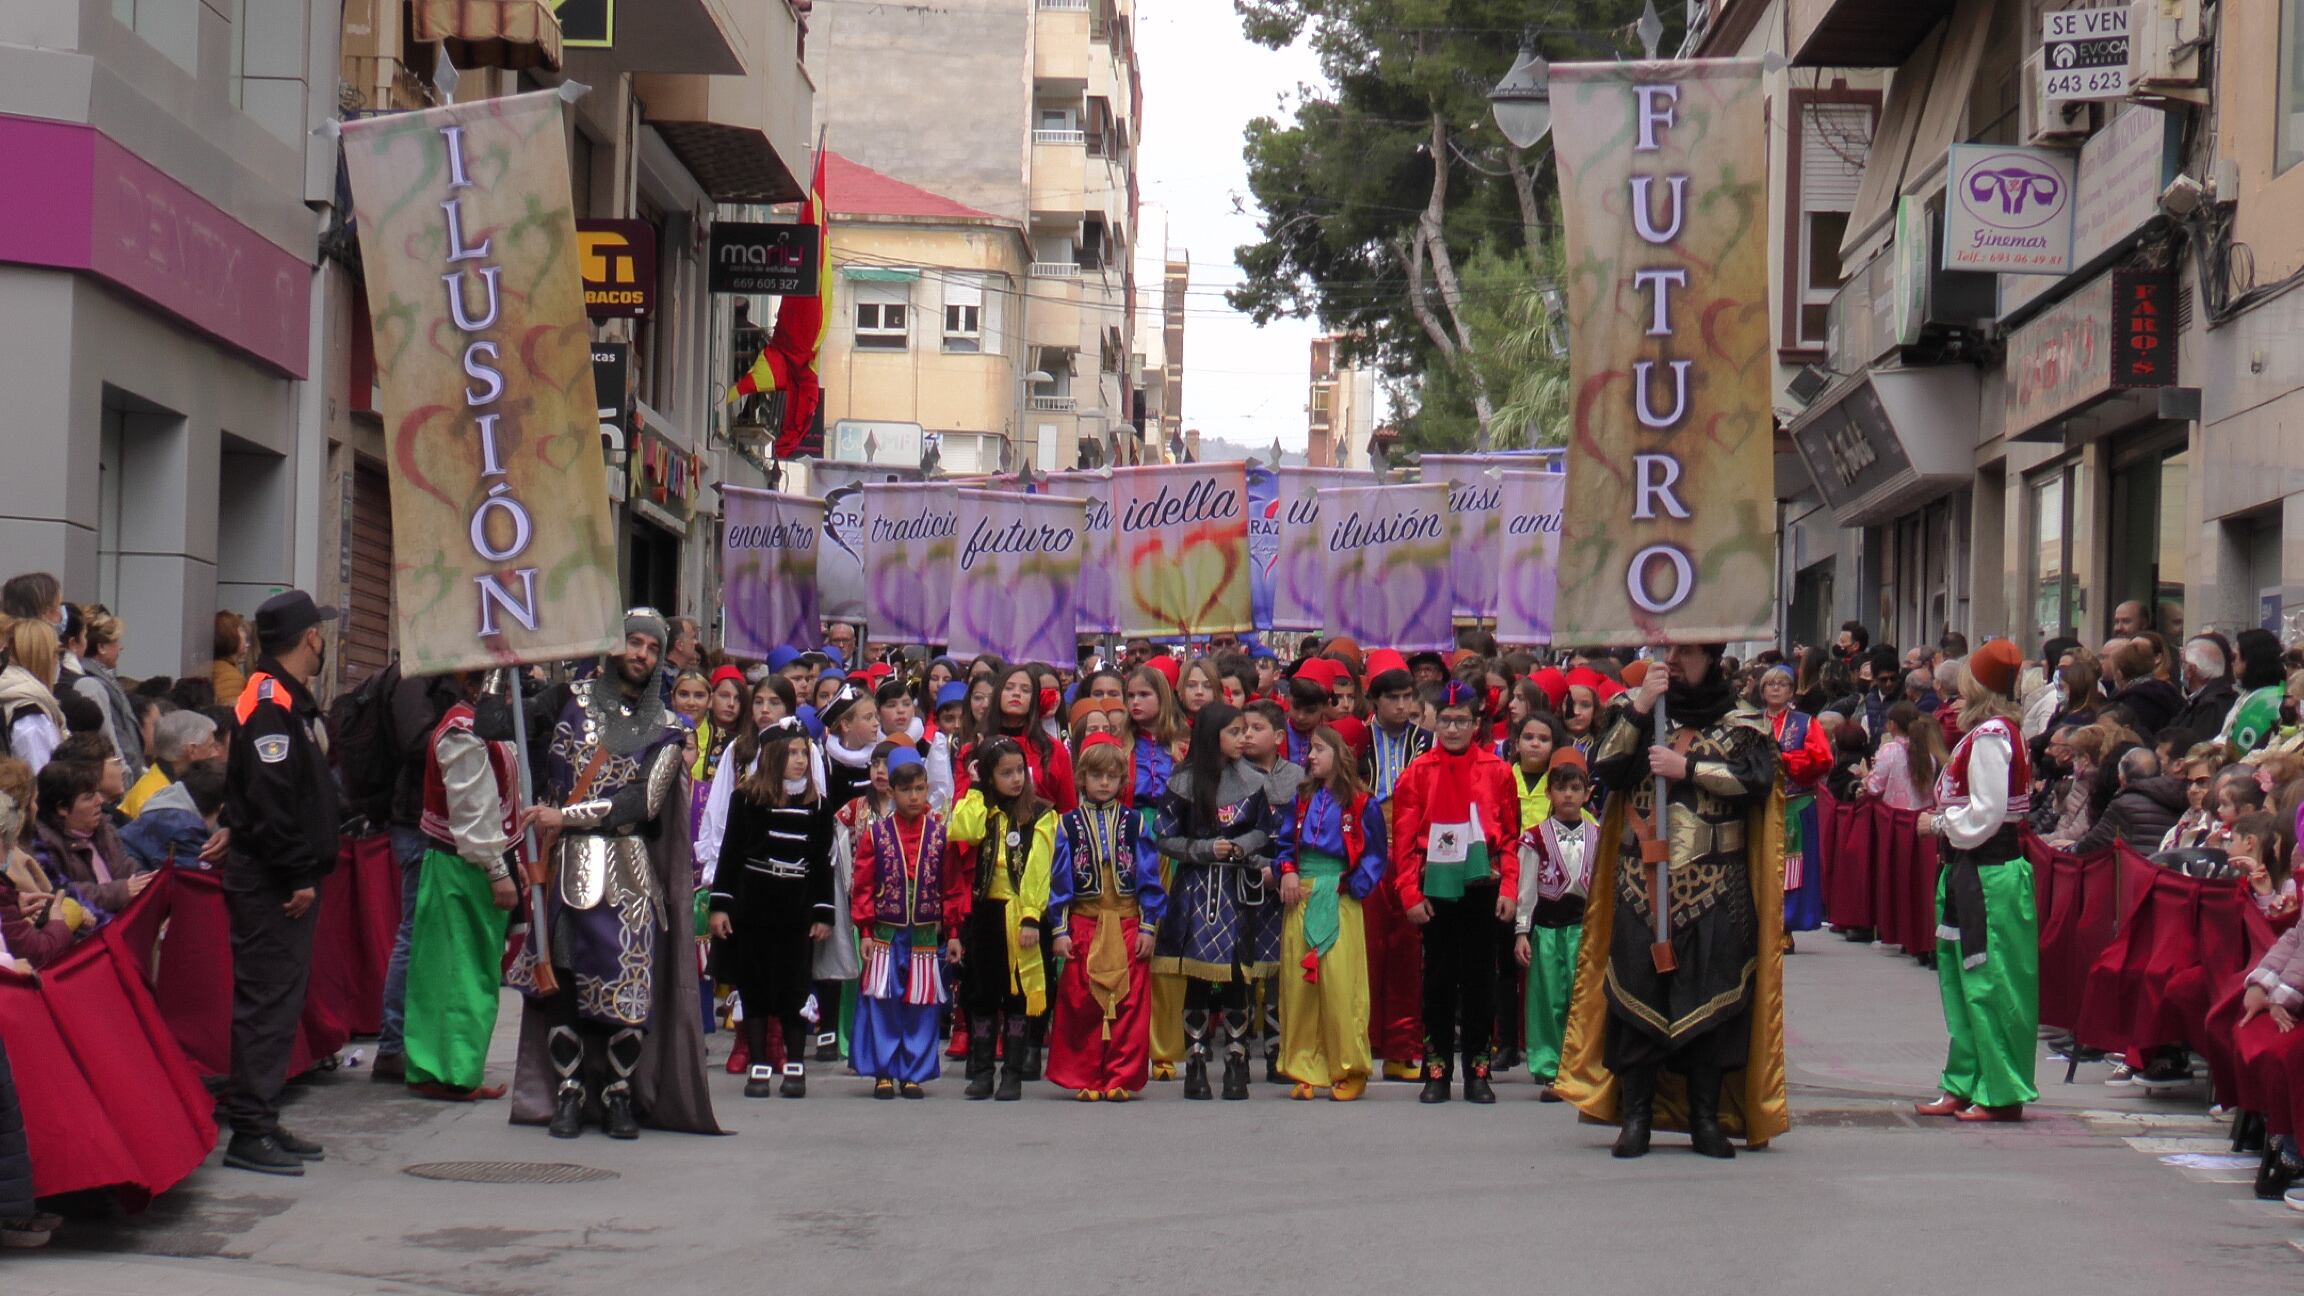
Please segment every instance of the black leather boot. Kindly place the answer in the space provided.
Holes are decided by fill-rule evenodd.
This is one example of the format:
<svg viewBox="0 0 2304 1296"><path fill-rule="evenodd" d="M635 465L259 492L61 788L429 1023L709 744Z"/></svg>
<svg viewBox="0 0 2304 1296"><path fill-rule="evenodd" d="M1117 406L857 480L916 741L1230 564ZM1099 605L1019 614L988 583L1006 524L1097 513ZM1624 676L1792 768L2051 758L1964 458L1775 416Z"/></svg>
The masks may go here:
<svg viewBox="0 0 2304 1296"><path fill-rule="evenodd" d="M1699 1155L1717 1159L1733 1159L1736 1151L1720 1125L1719 1106L1723 1076L1719 1070L1700 1066L1691 1072L1688 1082L1691 1144Z"/></svg>
<svg viewBox="0 0 2304 1296"><path fill-rule="evenodd" d="M779 1096L786 1098L804 1098L806 1093L805 1065L794 1059L783 1066Z"/></svg>
<svg viewBox="0 0 2304 1296"><path fill-rule="evenodd" d="M582 1133L585 1108L585 1092L581 1075L585 1052L582 1039L572 1027L556 1026L550 1029L547 1038L547 1055L559 1079L554 1105L554 1112L547 1131L554 1138L571 1139Z"/></svg>
<svg viewBox="0 0 2304 1296"><path fill-rule="evenodd" d="M970 1014L966 1071L968 1081L963 1095L970 1100L982 1100L992 1098L995 1086L994 1054L998 1041L990 1015Z"/></svg>
<svg viewBox="0 0 2304 1296"><path fill-rule="evenodd" d="M1210 1014L1207 1010L1187 1007L1182 1017L1187 1045L1184 1086L1184 1097L1189 1100L1208 1100L1213 1098L1208 1076Z"/></svg>
<svg viewBox="0 0 2304 1296"><path fill-rule="evenodd" d="M1434 1104L1448 1102L1451 1096L1452 1069L1448 1063L1435 1059L1428 1052L1424 1067L1424 1082L1418 1101L1424 1104Z"/></svg>
<svg viewBox="0 0 2304 1296"><path fill-rule="evenodd" d="M1620 1133L1612 1149L1613 1157L1624 1159L1642 1157L1649 1151L1652 1131L1654 1089L1656 1076L1655 1068L1636 1068L1618 1072Z"/></svg>
<svg viewBox="0 0 2304 1296"><path fill-rule="evenodd" d="M618 1080L604 1087L602 1098L605 1115L604 1123L607 1135L612 1139L627 1140L638 1139L640 1130L632 1108L632 1098L628 1083Z"/></svg>
<svg viewBox="0 0 2304 1296"><path fill-rule="evenodd" d="M1225 1056L1221 1095L1224 1100L1232 1101L1245 1100L1249 1097L1249 1083L1250 1071L1247 1057L1244 1052L1228 1051Z"/></svg>
<svg viewBox="0 0 2304 1296"><path fill-rule="evenodd" d="M1469 1064L1464 1084L1464 1096L1467 1101L1478 1104L1493 1104L1496 1100L1490 1077L1490 1066L1484 1059Z"/></svg>

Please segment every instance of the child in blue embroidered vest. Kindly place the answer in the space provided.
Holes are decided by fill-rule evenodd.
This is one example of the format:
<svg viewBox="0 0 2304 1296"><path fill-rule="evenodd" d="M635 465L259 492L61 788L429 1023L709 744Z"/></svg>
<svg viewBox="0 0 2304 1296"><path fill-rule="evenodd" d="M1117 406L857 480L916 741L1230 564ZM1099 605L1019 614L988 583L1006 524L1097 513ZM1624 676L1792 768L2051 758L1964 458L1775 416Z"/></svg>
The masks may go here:
<svg viewBox="0 0 2304 1296"><path fill-rule="evenodd" d="M931 809L927 772L922 760L910 746L899 746L886 758L893 813L879 817L858 836L850 909L858 930L865 934L863 977L851 1054L859 1074L874 1078L874 1098L925 1098L922 1084L939 1076L938 1025L946 994L938 956L948 884L957 872L950 864L945 821Z"/></svg>
<svg viewBox="0 0 2304 1296"><path fill-rule="evenodd" d="M1129 769L1127 751L1116 737L1101 733L1088 738L1075 764L1082 805L1063 817L1056 848L1055 873L1068 876L1068 904L1052 904L1049 924L1054 954L1065 962L1058 984L1046 1074L1056 1085L1074 1090L1077 1101L1129 1101L1149 1080L1150 982L1148 962L1165 904L1157 853L1124 799Z"/></svg>

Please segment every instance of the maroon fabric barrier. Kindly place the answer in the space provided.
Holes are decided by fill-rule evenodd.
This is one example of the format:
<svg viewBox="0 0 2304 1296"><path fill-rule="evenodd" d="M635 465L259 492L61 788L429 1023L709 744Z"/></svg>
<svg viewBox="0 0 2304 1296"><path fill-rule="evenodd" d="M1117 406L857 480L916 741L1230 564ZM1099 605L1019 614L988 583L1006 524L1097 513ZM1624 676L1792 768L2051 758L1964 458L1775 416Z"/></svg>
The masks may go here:
<svg viewBox="0 0 2304 1296"><path fill-rule="evenodd" d="M169 869L100 934L83 942L32 978L0 970L0 1038L5 1040L29 1139L36 1192L42 1196L93 1189L112 1190L126 1208L135 1211L191 1173L213 1148L217 1135L210 1099L147 987L149 935L170 908L178 875Z"/></svg>
<svg viewBox="0 0 2304 1296"><path fill-rule="evenodd" d="M401 881L387 834L343 840L337 866L321 887L319 923L315 933L309 1000L329 1019L353 1035L376 1035L380 1030L384 980L400 918Z"/></svg>
<svg viewBox="0 0 2304 1296"><path fill-rule="evenodd" d="M219 875L204 871L178 871L167 913L168 925L158 953L154 996L170 1030L202 1075L219 1076L229 1071L233 986L230 926ZM351 1036L350 1028L316 994L308 993L288 1073L295 1075L311 1070L318 1061L334 1055Z"/></svg>
<svg viewBox="0 0 2304 1296"><path fill-rule="evenodd" d="M1874 801L1864 799L1843 803L1824 794L1819 796L1819 820L1825 830L1824 854L1826 918L1837 929L1872 928L1876 926L1871 862Z"/></svg>

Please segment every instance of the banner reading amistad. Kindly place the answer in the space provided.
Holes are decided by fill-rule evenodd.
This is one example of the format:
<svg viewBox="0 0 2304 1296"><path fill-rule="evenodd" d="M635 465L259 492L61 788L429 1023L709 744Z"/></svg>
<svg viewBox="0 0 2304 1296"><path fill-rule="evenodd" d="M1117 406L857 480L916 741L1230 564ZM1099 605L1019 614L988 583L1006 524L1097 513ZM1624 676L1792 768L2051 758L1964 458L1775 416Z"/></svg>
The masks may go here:
<svg viewBox="0 0 2304 1296"><path fill-rule="evenodd" d="M778 647L813 648L822 640L817 566L824 526L824 502L810 497L737 487L723 487L723 560L724 650L732 656L763 659Z"/></svg>
<svg viewBox="0 0 2304 1296"><path fill-rule="evenodd" d="M1275 509L1278 523L1277 547L1271 576L1272 594L1271 628L1277 631L1318 632L1326 627L1326 610L1324 539L1319 527L1319 492L1345 486L1373 484L1370 473L1350 469L1283 466L1277 470Z"/></svg>
<svg viewBox="0 0 2304 1296"><path fill-rule="evenodd" d="M1500 474L1498 593L1495 633L1500 642L1518 645L1552 644L1558 579L1558 544L1566 476L1556 472L1506 471Z"/></svg>
<svg viewBox="0 0 2304 1296"><path fill-rule="evenodd" d="M1220 633L1244 633L1253 629L1245 464L1234 462L1123 467L1112 470L1113 539L1119 632L1131 637L1203 637Z"/></svg>
<svg viewBox="0 0 2304 1296"><path fill-rule="evenodd" d="M962 490L958 493L958 554L950 573L952 583L949 652L961 660L986 652L1008 662L1070 663L1076 648L1077 593L1086 507L1083 501L1045 493Z"/></svg>
<svg viewBox="0 0 2304 1296"><path fill-rule="evenodd" d="M562 100L544 92L344 122L342 142L360 239L383 416L393 520L396 627L403 672L412 675L595 655L620 643L615 549L598 428L589 332L578 271Z"/></svg>
<svg viewBox="0 0 2304 1296"><path fill-rule="evenodd" d="M942 644L947 638L953 588L959 487L945 483L902 484L871 482L861 486L867 614L875 643L914 645Z"/></svg>
<svg viewBox="0 0 2304 1296"><path fill-rule="evenodd" d="M1566 229L1573 397L1555 640L1566 644L1703 643L1771 637L1775 560L1764 118L1758 61L1695 61L1557 65L1552 70L1553 129Z"/></svg>
<svg viewBox="0 0 2304 1296"><path fill-rule="evenodd" d="M1454 534L1445 481L1329 489L1319 491L1320 528L1323 539L1328 631L1367 645L1391 646L1404 652L1451 649L1454 631L1450 605L1449 556Z"/></svg>
<svg viewBox="0 0 2304 1296"><path fill-rule="evenodd" d="M1423 480L1451 482L1450 508L1455 517L1455 541L1451 557L1452 612L1456 618L1483 622L1497 615L1501 494L1496 471L1513 461L1489 456L1425 454L1420 459Z"/></svg>

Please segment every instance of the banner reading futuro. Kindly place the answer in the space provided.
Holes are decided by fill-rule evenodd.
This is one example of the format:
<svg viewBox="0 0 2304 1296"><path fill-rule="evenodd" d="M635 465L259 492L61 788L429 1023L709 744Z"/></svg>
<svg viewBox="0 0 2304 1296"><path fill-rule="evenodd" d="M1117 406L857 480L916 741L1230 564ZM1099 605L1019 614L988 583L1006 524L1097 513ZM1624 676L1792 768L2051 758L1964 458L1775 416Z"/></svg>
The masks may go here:
<svg viewBox="0 0 2304 1296"><path fill-rule="evenodd" d="M1087 504L1080 500L1056 495L962 489L958 491L958 549L952 577L949 653L962 659L987 653L1005 661L1070 665L1077 645L1077 591Z"/></svg>
<svg viewBox="0 0 2304 1296"><path fill-rule="evenodd" d="M1318 529L1323 541L1327 631L1365 644L1390 646L1405 651L1446 650L1454 646L1449 563L1454 532L1446 482L1320 489Z"/></svg>
<svg viewBox="0 0 2304 1296"><path fill-rule="evenodd" d="M1775 568L1763 102L1758 61L1698 60L1553 66L1553 131L1566 227L1573 408L1554 638L1566 643L1700 643L1770 637Z"/></svg>
<svg viewBox="0 0 2304 1296"><path fill-rule="evenodd" d="M723 488L723 558L724 648L730 656L763 660L778 647L813 648L822 640L817 566L825 515L824 502L811 497L729 486Z"/></svg>
<svg viewBox="0 0 2304 1296"><path fill-rule="evenodd" d="M562 100L544 92L344 122L342 144L359 232L384 420L394 539L394 603L402 670L411 676L597 654L619 643L616 556L600 445L589 333L578 270Z"/></svg>
<svg viewBox="0 0 2304 1296"><path fill-rule="evenodd" d="M1245 464L1233 462L1114 468L1111 481L1117 614L1121 633L1133 637L1201 637L1221 633L1243 633L1253 629Z"/></svg>

